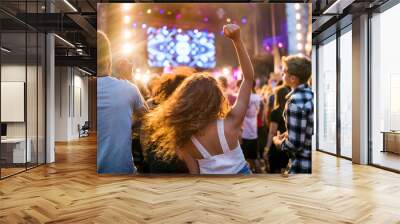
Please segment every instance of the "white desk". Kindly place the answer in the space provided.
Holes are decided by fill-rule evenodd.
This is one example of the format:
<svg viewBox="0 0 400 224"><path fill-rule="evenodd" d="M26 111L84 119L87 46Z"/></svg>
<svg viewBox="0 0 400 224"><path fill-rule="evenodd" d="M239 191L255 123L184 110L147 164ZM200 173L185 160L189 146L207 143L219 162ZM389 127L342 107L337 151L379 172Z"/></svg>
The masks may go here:
<svg viewBox="0 0 400 224"><path fill-rule="evenodd" d="M32 143L30 138L27 138L27 143L28 143L26 148L27 150L25 152L25 138L8 138L4 139L1 139L2 148L3 147L13 147L12 150L13 151L12 156L12 162L15 163L20 163L31 162L31 145ZM24 160L27 158L27 161ZM3 148L2 149L3 152Z"/></svg>

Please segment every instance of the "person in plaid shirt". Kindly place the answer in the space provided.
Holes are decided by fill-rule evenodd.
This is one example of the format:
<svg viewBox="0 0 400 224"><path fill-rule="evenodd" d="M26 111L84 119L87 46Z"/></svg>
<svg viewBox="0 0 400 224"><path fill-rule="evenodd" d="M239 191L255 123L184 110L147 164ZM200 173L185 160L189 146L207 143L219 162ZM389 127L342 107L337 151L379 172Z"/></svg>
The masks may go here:
<svg viewBox="0 0 400 224"><path fill-rule="evenodd" d="M313 92L307 83L311 75L311 61L306 57L298 55L282 57L283 71L283 78L286 85L292 89L288 96L288 100L283 114L287 128L287 132L274 137L273 141L276 146L285 152L286 152L290 159L287 172L294 173L311 173L311 144L313 132L313 115L314 111L313 98Z"/></svg>

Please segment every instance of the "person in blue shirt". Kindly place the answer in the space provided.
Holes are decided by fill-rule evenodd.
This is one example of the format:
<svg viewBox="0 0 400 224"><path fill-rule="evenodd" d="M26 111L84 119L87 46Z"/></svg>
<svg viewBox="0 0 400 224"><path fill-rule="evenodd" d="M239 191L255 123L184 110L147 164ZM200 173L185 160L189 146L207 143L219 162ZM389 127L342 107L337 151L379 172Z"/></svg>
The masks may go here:
<svg viewBox="0 0 400 224"><path fill-rule="evenodd" d="M145 102L138 89L135 85L125 80L121 80L111 77L112 69L112 60L110 43L106 35L102 31L97 31L97 70L98 74L97 79L97 172L101 174L131 174L136 172L131 152L132 116L135 112L140 117L147 109Z"/></svg>

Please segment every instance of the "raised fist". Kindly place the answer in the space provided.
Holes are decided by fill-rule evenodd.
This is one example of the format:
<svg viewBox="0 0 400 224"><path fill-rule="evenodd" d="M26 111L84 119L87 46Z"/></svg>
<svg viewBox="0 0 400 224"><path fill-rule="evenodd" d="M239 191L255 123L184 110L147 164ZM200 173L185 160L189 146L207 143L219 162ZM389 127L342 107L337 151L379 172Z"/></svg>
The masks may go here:
<svg viewBox="0 0 400 224"><path fill-rule="evenodd" d="M228 24L223 26L223 30L224 36L229 38L233 40L239 40L240 38L240 27L238 25L234 24Z"/></svg>

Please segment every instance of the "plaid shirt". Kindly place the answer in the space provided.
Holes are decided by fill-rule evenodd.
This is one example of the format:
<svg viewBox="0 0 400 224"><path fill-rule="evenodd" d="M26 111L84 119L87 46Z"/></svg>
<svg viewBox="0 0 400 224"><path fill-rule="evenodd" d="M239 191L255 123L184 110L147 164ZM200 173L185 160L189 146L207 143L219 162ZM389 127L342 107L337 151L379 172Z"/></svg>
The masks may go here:
<svg viewBox="0 0 400 224"><path fill-rule="evenodd" d="M292 161L291 173L311 173L311 144L313 132L313 115L314 111L313 98L313 92L307 84L301 84L292 91L288 96L289 98L286 104L284 112L284 117L288 132L288 138L284 140L281 146L282 150L287 152Z"/></svg>

